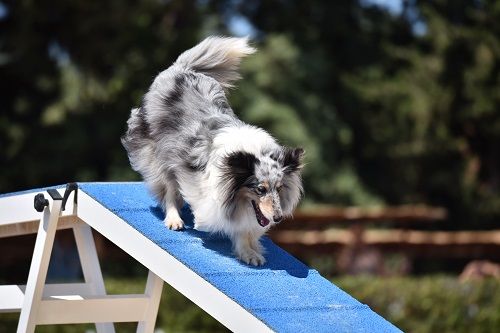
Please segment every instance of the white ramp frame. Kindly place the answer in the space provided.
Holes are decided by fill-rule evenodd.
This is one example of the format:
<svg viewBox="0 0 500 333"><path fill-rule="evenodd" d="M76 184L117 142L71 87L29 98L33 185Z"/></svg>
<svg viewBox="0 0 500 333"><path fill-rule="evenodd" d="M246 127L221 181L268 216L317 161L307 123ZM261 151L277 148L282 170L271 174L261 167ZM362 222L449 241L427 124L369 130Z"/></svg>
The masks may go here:
<svg viewBox="0 0 500 333"><path fill-rule="evenodd" d="M90 287L91 294L96 296L101 295L106 295L105 287L100 266L99 263L94 240L91 229L87 224L82 224L73 228L76 245L77 247L81 265L85 283ZM114 326L112 323L96 323L96 329L98 333L115 333Z"/></svg>
<svg viewBox="0 0 500 333"><path fill-rule="evenodd" d="M57 226L57 222L60 215L62 202L62 197L58 200L54 200L51 208L45 207L42 218L39 224L38 232L28 278L23 304L17 330L17 333L29 333L34 332L38 315L38 311L42 299L43 291L51 253Z"/></svg>
<svg viewBox="0 0 500 333"><path fill-rule="evenodd" d="M162 291L163 284L163 280L151 271L149 271L146 286L145 295L150 298L149 303L146 309L144 320L138 322L137 333L142 333L153 332L156 320L160 302Z"/></svg>
<svg viewBox="0 0 500 333"><path fill-rule="evenodd" d="M48 197L49 205L43 210L43 215L38 224L38 232L27 284L26 286L0 286L0 312L21 312L17 330L18 333L33 333L36 325L75 323L95 323L97 333L115 333L113 322L138 322L137 333L153 333L164 281L150 271L147 280L145 294L133 295L106 295L104 283L92 234L91 228L78 217L77 204L69 201L64 216L61 211L62 199L55 195L55 201ZM46 277L55 234L58 228L73 228L85 282L83 283L45 284ZM34 232L36 220L41 215L33 210L34 193L8 198L0 198L0 237L20 235Z"/></svg>

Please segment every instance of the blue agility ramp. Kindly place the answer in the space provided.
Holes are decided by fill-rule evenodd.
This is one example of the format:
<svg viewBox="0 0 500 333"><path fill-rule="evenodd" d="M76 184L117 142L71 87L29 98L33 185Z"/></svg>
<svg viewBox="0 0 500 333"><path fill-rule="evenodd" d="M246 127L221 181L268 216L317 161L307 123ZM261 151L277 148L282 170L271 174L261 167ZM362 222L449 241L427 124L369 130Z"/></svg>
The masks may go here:
<svg viewBox="0 0 500 333"><path fill-rule="evenodd" d="M215 235L193 230L193 219L187 206L183 208L182 216L187 225L184 231L172 231L163 226L164 213L142 183L80 183L75 213L78 218L112 241L145 266L156 276L170 284L230 329L234 331L261 332L402 332L389 322L321 276L316 270L311 269L266 238L261 240L266 250L266 265L259 267L249 266L236 259L232 253L230 240L220 235ZM0 203L7 198L0 198Z"/></svg>

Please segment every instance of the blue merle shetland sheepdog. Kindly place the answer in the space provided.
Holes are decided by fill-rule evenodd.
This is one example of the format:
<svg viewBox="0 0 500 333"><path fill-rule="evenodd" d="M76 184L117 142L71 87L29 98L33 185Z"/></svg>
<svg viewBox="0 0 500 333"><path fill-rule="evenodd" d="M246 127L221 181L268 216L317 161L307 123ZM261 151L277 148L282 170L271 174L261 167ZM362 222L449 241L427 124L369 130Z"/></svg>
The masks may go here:
<svg viewBox="0 0 500 333"><path fill-rule="evenodd" d="M139 108L132 109L126 134L122 138L122 143L127 151L132 168L141 174L152 192L165 210L165 226L176 231L185 227L179 213L184 201L189 203L195 218L195 228L199 230L224 233L231 239L235 255L247 264L260 265L265 263L264 253L259 238L274 224L281 222L284 217L291 215L303 194L301 176L303 149L280 146L271 135L259 128L245 123L236 117L226 98L226 92L239 77L238 68L242 57L254 53L255 49L249 46L246 38L209 37L194 47L181 54L174 64L156 77Z"/></svg>

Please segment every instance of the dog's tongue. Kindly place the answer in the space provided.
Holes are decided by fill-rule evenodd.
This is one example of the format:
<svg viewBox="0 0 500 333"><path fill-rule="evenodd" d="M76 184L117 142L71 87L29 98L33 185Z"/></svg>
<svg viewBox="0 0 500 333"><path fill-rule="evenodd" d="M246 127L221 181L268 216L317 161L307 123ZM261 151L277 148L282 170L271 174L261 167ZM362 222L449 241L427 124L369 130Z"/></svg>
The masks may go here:
<svg viewBox="0 0 500 333"><path fill-rule="evenodd" d="M263 226L261 227L265 227L269 224L269 220L266 217L262 216L258 217L257 217L259 225Z"/></svg>
<svg viewBox="0 0 500 333"><path fill-rule="evenodd" d="M257 222L258 222L260 226L265 227L271 222L263 215L263 214L260 209L252 199L252 205L255 211L256 215Z"/></svg>

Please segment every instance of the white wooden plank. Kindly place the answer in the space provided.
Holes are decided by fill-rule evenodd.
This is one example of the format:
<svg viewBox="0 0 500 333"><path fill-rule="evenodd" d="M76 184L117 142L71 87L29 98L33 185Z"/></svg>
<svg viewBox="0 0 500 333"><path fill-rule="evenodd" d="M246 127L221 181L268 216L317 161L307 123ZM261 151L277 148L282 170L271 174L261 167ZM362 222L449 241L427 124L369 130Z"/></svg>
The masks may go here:
<svg viewBox="0 0 500 333"><path fill-rule="evenodd" d="M106 295L105 287L99 262L91 229L87 224L83 223L82 225L78 226L73 229L85 282L90 286L92 295ZM97 333L116 333L112 322L107 323L96 323L96 327Z"/></svg>
<svg viewBox="0 0 500 333"><path fill-rule="evenodd" d="M16 195L0 198L0 226L19 223L30 222L39 222L43 214L41 212L37 212L34 208L34 196L40 192L29 193ZM73 203L74 191L70 196L67 203L65 211L61 214L64 216L73 215ZM45 196L45 198L49 200L49 206L52 206L52 199L46 192L42 192ZM64 192L64 188L58 189L62 196Z"/></svg>
<svg viewBox="0 0 500 333"><path fill-rule="evenodd" d="M44 286L49 262L56 230L57 224L61 209L62 200L55 200L50 207L44 208L43 217L40 223L29 273L25 295L17 330L18 333L33 333L36 323L36 316L42 296Z"/></svg>
<svg viewBox="0 0 500 333"><path fill-rule="evenodd" d="M43 292L43 298L47 298L52 296L69 295L79 295L83 297L91 296L92 292L90 286L85 283L62 283L60 284L45 284ZM25 286L21 286L22 290L25 290Z"/></svg>
<svg viewBox="0 0 500 333"><path fill-rule="evenodd" d="M148 304L149 298L143 295L109 295L82 299L58 299L42 300L39 307L36 322L41 325L48 324L87 323L114 322L133 322L145 320L145 314Z"/></svg>
<svg viewBox="0 0 500 333"><path fill-rule="evenodd" d="M23 304L26 285L0 285L0 312L20 312ZM47 298L55 296L74 295L84 298L92 295L92 292L87 284L83 283L66 283L62 284L45 284L43 292L43 298Z"/></svg>
<svg viewBox="0 0 500 333"><path fill-rule="evenodd" d="M0 238L11 237L37 233L39 224L39 220L35 221L26 221L18 223L0 225ZM57 226L57 230L68 229L82 223L80 219L75 215L67 215L60 218Z"/></svg>
<svg viewBox="0 0 500 333"><path fill-rule="evenodd" d="M2 285L0 288L0 313L11 312L19 312L22 306L24 299L24 291L17 285Z"/></svg>
<svg viewBox="0 0 500 333"><path fill-rule="evenodd" d="M163 284L163 280L151 271L149 271L146 286L145 294L149 299L148 307L145 314L146 315L145 320L138 322L137 333L153 333L154 331L156 320L162 292Z"/></svg>

